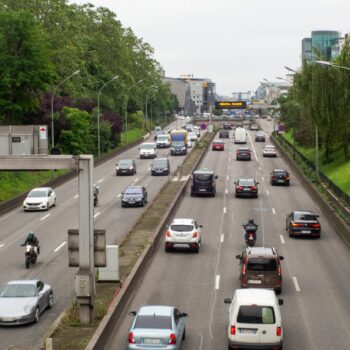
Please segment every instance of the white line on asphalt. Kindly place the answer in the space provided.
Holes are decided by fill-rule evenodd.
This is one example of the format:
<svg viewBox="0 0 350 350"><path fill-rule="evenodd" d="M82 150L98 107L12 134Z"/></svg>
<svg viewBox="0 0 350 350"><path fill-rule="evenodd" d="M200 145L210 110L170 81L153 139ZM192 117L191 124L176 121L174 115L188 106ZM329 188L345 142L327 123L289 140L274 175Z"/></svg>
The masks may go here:
<svg viewBox="0 0 350 350"><path fill-rule="evenodd" d="M228 165L228 170L230 170L230 165Z"/></svg>
<svg viewBox="0 0 350 350"><path fill-rule="evenodd" d="M100 215L100 212L96 212L98 213L94 214L94 218L95 218Z"/></svg>
<svg viewBox="0 0 350 350"><path fill-rule="evenodd" d="M273 215L276 215L276 211L275 208L272 208L272 211Z"/></svg>
<svg viewBox="0 0 350 350"><path fill-rule="evenodd" d="M54 251L55 252L59 251L67 242L65 241L59 245Z"/></svg>
<svg viewBox="0 0 350 350"><path fill-rule="evenodd" d="M226 208L225 206L223 209L224 214L226 214L227 209Z"/></svg>
<svg viewBox="0 0 350 350"><path fill-rule="evenodd" d="M263 175L262 178L263 182L265 179L265 177Z"/></svg>
<svg viewBox="0 0 350 350"><path fill-rule="evenodd" d="M221 234L221 243L225 242L224 241L224 234Z"/></svg>
<svg viewBox="0 0 350 350"><path fill-rule="evenodd" d="M227 180L229 180L229 176L227 175L226 179L227 177Z"/></svg>
<svg viewBox="0 0 350 350"><path fill-rule="evenodd" d="M4 244L0 244L0 248L4 247Z"/></svg>
<svg viewBox="0 0 350 350"><path fill-rule="evenodd" d="M74 199L77 199L79 196L77 193L74 197Z"/></svg>
<svg viewBox="0 0 350 350"><path fill-rule="evenodd" d="M115 197L119 198L121 195L121 193L120 193Z"/></svg>
<svg viewBox="0 0 350 350"><path fill-rule="evenodd" d="M285 241L283 236L281 235L280 234L280 239L283 245L284 243L285 245Z"/></svg>
<svg viewBox="0 0 350 350"><path fill-rule="evenodd" d="M218 290L219 290L220 279L220 275L216 275L215 285L215 289Z"/></svg>
<svg viewBox="0 0 350 350"><path fill-rule="evenodd" d="M139 182L139 178L136 178L134 181L135 184L138 180Z"/></svg>
<svg viewBox="0 0 350 350"><path fill-rule="evenodd" d="M226 188L225 193L228 194L228 189L227 190Z"/></svg>
<svg viewBox="0 0 350 350"><path fill-rule="evenodd" d="M101 178L97 183L99 184L103 182L104 180L104 178Z"/></svg>
<svg viewBox="0 0 350 350"><path fill-rule="evenodd" d="M270 194L268 190L266 190L266 194L269 195Z"/></svg>
<svg viewBox="0 0 350 350"><path fill-rule="evenodd" d="M253 151L257 162L258 161L260 160L258 159L256 151L250 135L250 133L247 133L251 144L252 146Z"/></svg>
<svg viewBox="0 0 350 350"><path fill-rule="evenodd" d="M296 277L292 277L296 291L298 292L302 291L301 290Z"/></svg>
<svg viewBox="0 0 350 350"><path fill-rule="evenodd" d="M147 167L147 171L150 171L151 170L150 166L148 169Z"/></svg>
<svg viewBox="0 0 350 350"><path fill-rule="evenodd" d="M49 217L51 214L52 213L50 213L46 215L39 220L42 221Z"/></svg>
<svg viewBox="0 0 350 350"><path fill-rule="evenodd" d="M259 166L258 169L261 170L263 169Z"/></svg>

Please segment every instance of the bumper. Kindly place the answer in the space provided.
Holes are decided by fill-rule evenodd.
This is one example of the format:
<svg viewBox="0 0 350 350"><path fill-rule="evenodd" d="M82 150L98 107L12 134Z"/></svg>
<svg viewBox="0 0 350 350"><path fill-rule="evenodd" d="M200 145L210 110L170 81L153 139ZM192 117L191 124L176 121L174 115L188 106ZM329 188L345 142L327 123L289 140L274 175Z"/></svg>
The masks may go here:
<svg viewBox="0 0 350 350"><path fill-rule="evenodd" d="M156 147L159 148L168 148L171 146L168 144L157 144Z"/></svg>
<svg viewBox="0 0 350 350"><path fill-rule="evenodd" d="M271 180L271 184L274 185L289 185L289 180L281 180L283 181L275 180Z"/></svg>
<svg viewBox="0 0 350 350"><path fill-rule="evenodd" d="M251 158L249 155L249 157L247 156L239 156L235 158L237 159L235 160L249 160L250 162Z"/></svg>
<svg viewBox="0 0 350 350"><path fill-rule="evenodd" d="M154 176L161 175L159 176L163 175L167 175L168 174L168 170L164 170L160 171L151 171L151 175Z"/></svg>
<svg viewBox="0 0 350 350"><path fill-rule="evenodd" d="M156 156L156 154L140 154L140 159L149 158L155 158Z"/></svg>
<svg viewBox="0 0 350 350"><path fill-rule="evenodd" d="M166 241L165 243L165 247L169 249L175 249L177 248L182 249L186 249L186 248L190 249L194 249L198 247L199 246L199 242L198 241L192 242L173 241L172 241Z"/></svg>
<svg viewBox="0 0 350 350"><path fill-rule="evenodd" d="M187 150L177 150L171 149L171 155L185 155L187 154Z"/></svg>
<svg viewBox="0 0 350 350"><path fill-rule="evenodd" d="M40 205L23 205L23 209L26 211L33 211L42 210L46 210L47 206L46 204L42 204Z"/></svg>
<svg viewBox="0 0 350 350"><path fill-rule="evenodd" d="M224 148L222 147L212 147L212 150L214 151L218 150L216 151L224 151Z"/></svg>
<svg viewBox="0 0 350 350"><path fill-rule="evenodd" d="M240 191L236 191L235 194L236 197L258 197L258 192L248 192Z"/></svg>
<svg viewBox="0 0 350 350"><path fill-rule="evenodd" d="M26 324L34 322L34 314L30 314L22 317L15 317L10 320L10 317L8 321L4 321L3 318L0 317L0 325L3 326L13 326Z"/></svg>
<svg viewBox="0 0 350 350"><path fill-rule="evenodd" d="M321 230L310 229L306 229L304 228L302 229L291 229L290 232L291 235L297 237L295 236L306 237L314 237L319 238L321 235ZM310 231L310 233L304 232L302 231Z"/></svg>
<svg viewBox="0 0 350 350"><path fill-rule="evenodd" d="M128 202L122 201L122 206L127 207L133 207L140 206L142 205L142 201Z"/></svg>
<svg viewBox="0 0 350 350"><path fill-rule="evenodd" d="M263 157L277 157L277 154L275 153L263 153Z"/></svg>
<svg viewBox="0 0 350 350"><path fill-rule="evenodd" d="M229 345L231 349L239 349L266 350L272 350L270 349L277 350L281 350L282 348L282 341L276 342L278 343L256 344L252 343L252 344L237 342L229 340Z"/></svg>
<svg viewBox="0 0 350 350"><path fill-rule="evenodd" d="M118 176L125 175L133 175L134 170L118 170L120 171L116 171L116 175Z"/></svg>
<svg viewBox="0 0 350 350"><path fill-rule="evenodd" d="M137 344L128 344L127 349L128 350L177 350L176 345L168 345L164 344L163 346L159 346L153 347L149 345Z"/></svg>
<svg viewBox="0 0 350 350"><path fill-rule="evenodd" d="M205 189L207 188L197 189L191 188L191 194L200 195L211 195L215 194L215 190L213 189Z"/></svg>
<svg viewBox="0 0 350 350"><path fill-rule="evenodd" d="M265 138L256 138L255 141L258 142L265 142Z"/></svg>

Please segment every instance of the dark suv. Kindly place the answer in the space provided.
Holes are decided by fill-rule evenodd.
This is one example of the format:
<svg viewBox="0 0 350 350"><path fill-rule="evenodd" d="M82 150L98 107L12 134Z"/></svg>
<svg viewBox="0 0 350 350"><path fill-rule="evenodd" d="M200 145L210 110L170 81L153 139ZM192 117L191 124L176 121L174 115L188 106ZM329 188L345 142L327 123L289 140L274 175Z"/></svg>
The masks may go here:
<svg viewBox="0 0 350 350"><path fill-rule="evenodd" d="M274 169L271 174L271 179L270 181L271 185L284 185L289 186L290 184L290 178L289 174L286 170L278 169Z"/></svg>
<svg viewBox="0 0 350 350"><path fill-rule="evenodd" d="M219 134L219 138L229 138L229 130L225 129L221 129L223 130L220 130Z"/></svg>
<svg viewBox="0 0 350 350"><path fill-rule="evenodd" d="M169 175L170 171L170 163L168 158L155 158L152 163L151 168L151 175Z"/></svg>
<svg viewBox="0 0 350 350"><path fill-rule="evenodd" d="M216 175L214 175L214 172L209 170L197 170L192 173L191 179L192 177L191 188L191 196L193 197L196 195L201 194L210 195L214 197L215 197L216 191L216 179L219 177Z"/></svg>
<svg viewBox="0 0 350 350"><path fill-rule="evenodd" d="M282 277L281 262L284 258L283 256L279 256L275 248L255 247L248 247L239 255L235 257L240 260L240 282L242 288L269 288L274 289L277 294L281 293L282 289Z"/></svg>

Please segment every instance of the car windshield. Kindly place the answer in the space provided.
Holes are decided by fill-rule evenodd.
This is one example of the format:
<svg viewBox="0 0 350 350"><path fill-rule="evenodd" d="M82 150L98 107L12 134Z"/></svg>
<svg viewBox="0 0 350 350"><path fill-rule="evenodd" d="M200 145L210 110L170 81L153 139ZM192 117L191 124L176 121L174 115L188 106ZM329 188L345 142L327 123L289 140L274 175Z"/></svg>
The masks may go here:
<svg viewBox="0 0 350 350"><path fill-rule="evenodd" d="M142 189L141 188L131 187L132 188L127 188L125 192L127 194L140 194L142 193Z"/></svg>
<svg viewBox="0 0 350 350"><path fill-rule="evenodd" d="M118 166L130 166L132 165L132 161L130 160L121 160L120 162L119 160Z"/></svg>
<svg viewBox="0 0 350 350"><path fill-rule="evenodd" d="M142 149L154 149L154 145L152 144L143 144L139 147Z"/></svg>
<svg viewBox="0 0 350 350"><path fill-rule="evenodd" d="M36 290L34 285L26 284L9 284L5 286L1 292L0 297L33 297L35 296L35 292Z"/></svg>
<svg viewBox="0 0 350 350"><path fill-rule="evenodd" d="M161 316L157 315L153 314L155 315L141 315L137 316L134 328L143 329L171 329L171 317L169 316Z"/></svg>
<svg viewBox="0 0 350 350"><path fill-rule="evenodd" d="M287 175L285 171L274 171L274 175L282 176L286 176Z"/></svg>
<svg viewBox="0 0 350 350"><path fill-rule="evenodd" d="M250 258L247 265L247 269L251 271L276 271L277 267L277 264L275 259L271 258Z"/></svg>
<svg viewBox="0 0 350 350"><path fill-rule="evenodd" d="M167 167L167 160L156 159L158 160L154 160L153 163L153 167Z"/></svg>
<svg viewBox="0 0 350 350"><path fill-rule="evenodd" d="M310 213L307 213L297 212L295 213L294 214L294 219L297 220L303 220L310 221L308 220L316 221L317 219L317 218L314 214Z"/></svg>
<svg viewBox="0 0 350 350"><path fill-rule="evenodd" d="M171 225L171 230L179 232L188 232L193 230L193 225L188 225L182 224L184 225L178 224L173 224L175 225Z"/></svg>
<svg viewBox="0 0 350 350"><path fill-rule="evenodd" d="M250 152L250 149L248 148L239 148L239 150L237 151L242 152Z"/></svg>
<svg viewBox="0 0 350 350"><path fill-rule="evenodd" d="M254 186L255 184L254 180L252 179L240 179L239 181L239 185L242 186Z"/></svg>
<svg viewBox="0 0 350 350"><path fill-rule="evenodd" d="M275 322L275 318L274 309L271 307L267 307L254 305L251 305L247 306L241 306L238 313L237 318L237 323L258 324L274 324Z"/></svg>
<svg viewBox="0 0 350 350"><path fill-rule="evenodd" d="M32 198L37 197L45 197L47 196L47 192L44 190L35 190L31 191L28 195L28 197Z"/></svg>
<svg viewBox="0 0 350 350"><path fill-rule="evenodd" d="M259 136L264 136L264 133L259 131L258 131L256 135Z"/></svg>
<svg viewBox="0 0 350 350"><path fill-rule="evenodd" d="M168 136L164 135L165 136L161 135L157 137L157 140L160 141L167 141L168 140Z"/></svg>
<svg viewBox="0 0 350 350"><path fill-rule="evenodd" d="M184 146L184 141L173 141L172 144L174 146Z"/></svg>

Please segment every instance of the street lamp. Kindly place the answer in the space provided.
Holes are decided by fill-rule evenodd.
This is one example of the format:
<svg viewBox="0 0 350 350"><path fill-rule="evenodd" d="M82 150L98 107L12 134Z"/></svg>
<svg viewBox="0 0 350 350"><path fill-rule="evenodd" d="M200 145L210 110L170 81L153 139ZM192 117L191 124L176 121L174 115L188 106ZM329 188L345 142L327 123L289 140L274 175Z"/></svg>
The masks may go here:
<svg viewBox="0 0 350 350"><path fill-rule="evenodd" d="M98 157L100 157L100 94L103 88L113 81L119 77L119 75L115 76L107 82L99 89L97 99L97 103L98 113L97 120L98 144Z"/></svg>
<svg viewBox="0 0 350 350"><path fill-rule="evenodd" d="M292 72L296 74L299 73L297 71L287 66L284 66L285 69Z"/></svg>
<svg viewBox="0 0 350 350"><path fill-rule="evenodd" d="M155 85L153 85L148 88L148 92L146 93L145 104L145 112L146 126L147 128L148 118L148 111L147 100L148 94L154 91L157 87L157 85L153 84Z"/></svg>
<svg viewBox="0 0 350 350"><path fill-rule="evenodd" d="M334 67L343 69L348 70L350 70L350 68L348 67L343 66L335 64L335 63L327 61L315 61L315 63L322 65Z"/></svg>
<svg viewBox="0 0 350 350"><path fill-rule="evenodd" d="M53 149L54 147L54 107L53 105L54 101L54 97L55 93L60 86L66 81L76 75L80 73L80 70L77 70L63 80L53 89L51 97L51 144Z"/></svg>
<svg viewBox="0 0 350 350"><path fill-rule="evenodd" d="M289 83L291 82L286 79L278 76L276 76L277 79L285 81Z"/></svg>
<svg viewBox="0 0 350 350"><path fill-rule="evenodd" d="M128 102L128 94L131 89L136 86L142 82L143 82L143 79L141 79L129 87L126 91L126 99L125 114L125 118L126 122L125 126L126 140L126 144L128 141L128 114L127 110Z"/></svg>

